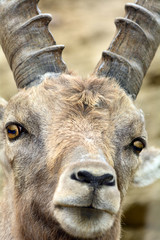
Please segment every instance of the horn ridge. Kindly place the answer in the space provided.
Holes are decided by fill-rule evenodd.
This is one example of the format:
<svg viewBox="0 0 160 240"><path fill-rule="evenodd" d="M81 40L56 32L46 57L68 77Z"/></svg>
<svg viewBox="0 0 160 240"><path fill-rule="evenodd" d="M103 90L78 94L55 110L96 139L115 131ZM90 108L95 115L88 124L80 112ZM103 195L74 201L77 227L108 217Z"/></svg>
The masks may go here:
<svg viewBox="0 0 160 240"><path fill-rule="evenodd" d="M50 46L37 51L31 54L30 55L27 59L18 66L17 67L14 72L14 76L17 80L17 81L19 88L29 87L35 85L34 83L35 81L40 83L43 79L42 77L44 74L44 69L46 72L54 72L55 76L59 76L57 75L62 73L61 72L62 68L65 73L65 65L61 57L61 54L65 46L61 45L56 45L54 46ZM30 81L27 82L25 81L26 77L29 77ZM31 79L30 75L36 77L32 78ZM53 62L53 55L55 60ZM45 61L45 66L44 64ZM32 64L32 69L31 67Z"/></svg>
<svg viewBox="0 0 160 240"><path fill-rule="evenodd" d="M159 29L159 25L160 25L158 22L158 17L157 19L156 14L153 13L143 7L142 6L131 3L127 3L125 6L125 9L127 13L128 11L128 15L127 17L131 20L138 24L143 30L146 34L148 39L151 41L155 41L154 34L154 29L156 34L156 30ZM148 31L147 24L148 23L151 29L151 27L153 27L152 32L153 30L153 34L152 34ZM158 39L158 36L157 38L160 42L160 35ZM138 19L138 14L140 17L140 19ZM160 30L157 32L160 33Z"/></svg>
<svg viewBox="0 0 160 240"><path fill-rule="evenodd" d="M18 88L21 88L26 86L29 87L31 82L31 85L38 84L43 75L49 71L56 75L65 72L67 73L67 69L66 65L62 59L62 51L65 47L61 45L56 45L56 42L48 28L49 23L52 19L51 15L47 14L41 14L41 13L37 6L38 0L5 0L0 2L0 43L8 61L11 68Z"/></svg>
<svg viewBox="0 0 160 240"><path fill-rule="evenodd" d="M43 33L41 37L40 41L38 41L37 36L37 30L36 32L34 28L39 29L44 26L42 26L42 21L46 27L47 27L50 22L52 19L50 15L46 14L40 15L34 16L34 17L30 19L18 28L15 32L10 35L10 39L8 41L8 47L12 44L14 51L11 52L13 53L7 54L9 57L8 61L13 71L22 60L23 62L23 52L25 48L25 57L29 56L33 52L46 46L55 45L56 43L52 35L48 31L47 29L44 29ZM45 42L41 41L42 38L44 38ZM32 31L32 38L30 38L30 35ZM19 35L21 35L21 38L19 38ZM9 52L9 48L8 51L5 52ZM16 61L17 59L19 62ZM38 34L39 36L39 31Z"/></svg>
<svg viewBox="0 0 160 240"><path fill-rule="evenodd" d="M150 11L154 13L155 14L156 14L160 15L160 1L158 0L136 0L136 5L137 5L141 6Z"/></svg>
<svg viewBox="0 0 160 240"><path fill-rule="evenodd" d="M118 81L119 85L125 90L127 94L132 95L133 100L134 99L136 98L136 94L132 94L132 92L136 92L137 87L141 84L139 81L143 76L141 70L139 66L136 62L132 63L126 58L113 52L109 51L105 50L107 51L103 51L102 54L103 64L101 64L101 66L99 70L98 76L105 76L107 73L107 78L108 76L111 80L113 78L113 74L115 74L114 78L119 80ZM130 82L134 81L133 80L132 78L128 78L128 74L129 76L134 75L135 77L134 82L135 83L131 85ZM116 71L116 75L115 72L115 65L119 67L120 71ZM106 70L106 61L107 63L108 68ZM113 65L112 62L116 63ZM127 78L127 82L126 80Z"/></svg>
<svg viewBox="0 0 160 240"><path fill-rule="evenodd" d="M122 88L135 99L141 87L143 78L146 73L158 47L160 42L160 7L157 3L156 8L155 6L156 0L150 0L149 5L147 0L139 0L136 4L130 3L125 5L126 13L126 17L116 19L115 24L117 29L117 33L115 37L109 46L108 51L104 51L102 54L102 57L95 69L93 74L98 75L100 77L107 77L115 79ZM153 11L154 8L159 12L159 15Z"/></svg>
<svg viewBox="0 0 160 240"><path fill-rule="evenodd" d="M115 24L118 30L118 33L117 38L119 38L119 40L118 44L116 43L114 47L109 48L109 51L111 48L111 51L116 52L119 54L123 51L123 57L128 59L131 63L132 65L132 62L138 62L139 65L142 70L143 74L145 74L148 64L144 64L146 57L147 53L148 55L148 51L150 44L150 39L145 32L138 24L133 21L129 19L123 18L117 18L115 22ZM145 47L144 49L142 44L141 48L143 48L143 55L141 54L141 50L139 53L139 45L136 46L135 42L135 38L139 40L137 41L144 42L145 42ZM127 32L128 33L128 37L127 41L123 41L125 37L125 33ZM135 51L131 51L131 48L127 48L127 45L129 45L133 46L134 50ZM132 38L132 35L134 35L134 38ZM137 50L136 48L137 46Z"/></svg>
<svg viewBox="0 0 160 240"><path fill-rule="evenodd" d="M31 24L34 22L39 20L44 22L44 23L47 27L48 25L51 21L52 20L52 16L49 14L39 14L41 15L37 15L33 17L24 23L21 27L22 28Z"/></svg>

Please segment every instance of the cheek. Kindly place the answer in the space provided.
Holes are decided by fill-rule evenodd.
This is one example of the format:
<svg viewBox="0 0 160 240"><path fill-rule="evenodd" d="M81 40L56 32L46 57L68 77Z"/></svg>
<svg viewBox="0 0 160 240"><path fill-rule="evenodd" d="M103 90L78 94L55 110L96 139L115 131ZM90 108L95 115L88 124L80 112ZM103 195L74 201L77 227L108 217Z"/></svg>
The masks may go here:
<svg viewBox="0 0 160 240"><path fill-rule="evenodd" d="M48 171L51 175L57 175L61 166L62 162L61 158L62 160L61 154L55 156L54 152L53 154L48 154L47 156L46 163Z"/></svg>
<svg viewBox="0 0 160 240"><path fill-rule="evenodd" d="M18 141L14 143L8 143L7 148L6 146L7 157L9 160L10 166L11 166L15 181L15 186L19 193L21 193L35 185L38 187L43 183L47 183L46 178L48 178L48 173L46 165L46 153L44 148L42 147L38 147L38 144L34 143L30 143L26 141Z"/></svg>
<svg viewBox="0 0 160 240"><path fill-rule="evenodd" d="M0 164L1 164L6 176L8 176L8 175L11 171L11 161L8 157L7 153L4 142L3 144L0 144ZM12 158L13 160L13 155Z"/></svg>
<svg viewBox="0 0 160 240"><path fill-rule="evenodd" d="M121 162L122 168L123 166L125 170L126 169L128 173L132 176L135 171L137 168L139 164L139 159L138 155L137 155L131 150L126 150L122 152L121 157Z"/></svg>
<svg viewBox="0 0 160 240"><path fill-rule="evenodd" d="M139 160L138 156L137 156L129 150L128 151L118 152L117 153L115 159L115 169L117 174L118 184L119 188L122 193L122 195L125 195L129 185L136 170L139 164Z"/></svg>
<svg viewBox="0 0 160 240"><path fill-rule="evenodd" d="M12 165L14 159L17 151L16 152L16 147L15 149L10 146L12 145L8 142L7 144L6 142L5 149L5 154L10 165L11 164Z"/></svg>

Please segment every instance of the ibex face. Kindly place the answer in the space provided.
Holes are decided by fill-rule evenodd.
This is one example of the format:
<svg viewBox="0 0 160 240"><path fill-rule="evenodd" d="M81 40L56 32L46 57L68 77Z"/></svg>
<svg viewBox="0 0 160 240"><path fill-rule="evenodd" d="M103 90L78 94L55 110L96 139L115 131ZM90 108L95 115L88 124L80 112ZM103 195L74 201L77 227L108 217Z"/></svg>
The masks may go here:
<svg viewBox="0 0 160 240"><path fill-rule="evenodd" d="M119 86L115 83L103 78L102 79L92 78L85 81L77 78L66 75L60 77L55 79L47 79L37 87L33 87L27 90L22 90L9 102L4 115L4 126L8 126L16 125L22 128L20 135L14 140L5 137L6 147L6 154L13 171L18 215L21 219L25 219L34 225L37 220L36 210L44 216L49 217L51 222L58 221L63 229L71 235L82 238L97 237L100 235L106 234L113 225L118 217L121 209L121 202L130 180L139 163L138 156L139 150L134 146L138 141L145 145L146 135L144 128L144 119L142 113L135 108L132 101ZM26 212L30 213L34 219L26 218ZM38 214L39 220L44 221Z"/></svg>
<svg viewBox="0 0 160 240"><path fill-rule="evenodd" d="M3 139L2 143L6 157L6 163L8 167L8 189L6 197L0 210L1 217L0 226L0 238L7 240L48 240L52 239L67 240L81 239L118 240L120 236L120 221L122 201L133 175L139 164L139 154L146 145L146 134L144 126L144 118L142 112L135 107L133 102L139 91L143 78L159 44L160 38L159 3L155 0L140 0L135 4L126 5L127 14L126 18L116 20L118 32L108 51L103 52L102 58L91 77L85 80L70 74L61 57L63 46L57 45L46 27L51 19L48 15L42 15L37 8L37 0L5 0L0 2L0 41L14 75L18 87L22 88L16 96L11 99L0 117L3 124ZM4 206L7 212L1 211Z"/></svg>

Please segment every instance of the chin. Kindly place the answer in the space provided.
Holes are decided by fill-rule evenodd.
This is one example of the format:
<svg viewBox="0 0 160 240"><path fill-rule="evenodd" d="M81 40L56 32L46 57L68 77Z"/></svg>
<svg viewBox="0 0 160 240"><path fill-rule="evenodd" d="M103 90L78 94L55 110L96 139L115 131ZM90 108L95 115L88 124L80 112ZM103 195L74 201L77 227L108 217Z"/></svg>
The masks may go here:
<svg viewBox="0 0 160 240"><path fill-rule="evenodd" d="M82 207L68 207L58 206L60 207L55 207L54 212L55 217L60 224L64 231L66 232L74 237L76 237L85 239L89 238L91 239L105 235L107 231L111 228L114 222L115 217L116 216L111 213L104 211L92 208Z"/></svg>

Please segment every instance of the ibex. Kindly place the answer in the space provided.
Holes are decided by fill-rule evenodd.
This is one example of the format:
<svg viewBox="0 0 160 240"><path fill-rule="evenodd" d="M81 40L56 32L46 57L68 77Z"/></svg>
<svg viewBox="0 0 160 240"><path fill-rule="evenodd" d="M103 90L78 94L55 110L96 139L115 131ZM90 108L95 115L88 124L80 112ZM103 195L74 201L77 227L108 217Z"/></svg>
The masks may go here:
<svg viewBox="0 0 160 240"><path fill-rule="evenodd" d="M115 240L120 239L120 222L123 200L129 185L140 163L139 156L142 150L141 158L143 162L143 152L147 143L147 135L145 129L143 112L135 107L134 102L142 84L142 80L152 60L160 42L160 0L139 0L134 4L127 4L125 8L127 13L126 18L117 18L116 23L118 31L108 50L102 53L102 57L91 76L85 79L72 74L67 68L61 57L64 45L57 45L48 29L48 25L51 20L50 15L40 13L37 7L38 0L0 0L0 42L13 73L19 92L8 103L3 102L0 109L1 127L1 150L7 175L7 185L4 190L4 195L0 207L0 240L71 240L80 239Z"/></svg>

